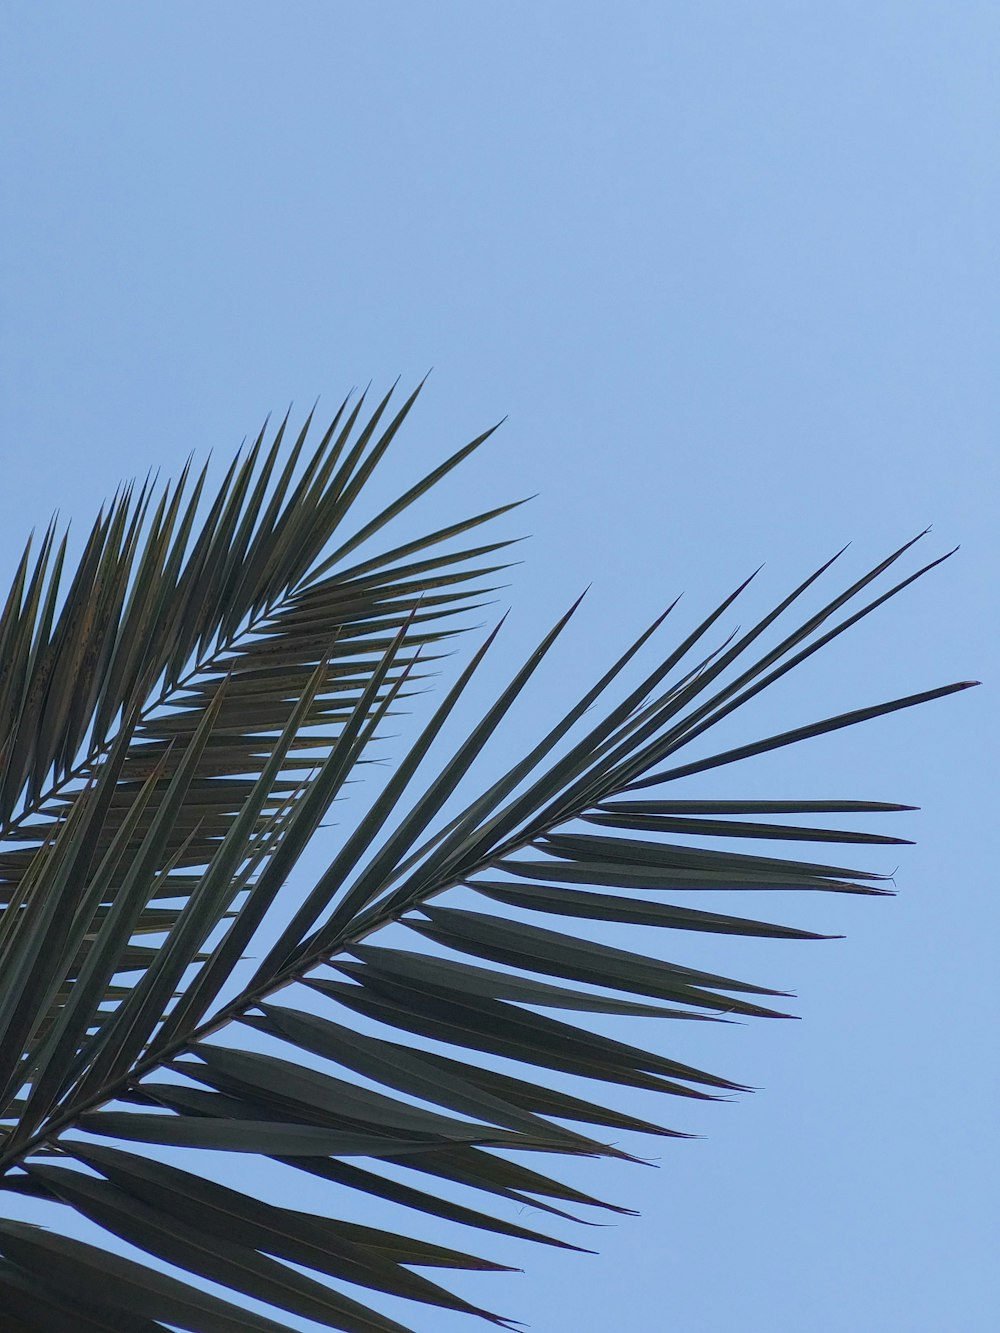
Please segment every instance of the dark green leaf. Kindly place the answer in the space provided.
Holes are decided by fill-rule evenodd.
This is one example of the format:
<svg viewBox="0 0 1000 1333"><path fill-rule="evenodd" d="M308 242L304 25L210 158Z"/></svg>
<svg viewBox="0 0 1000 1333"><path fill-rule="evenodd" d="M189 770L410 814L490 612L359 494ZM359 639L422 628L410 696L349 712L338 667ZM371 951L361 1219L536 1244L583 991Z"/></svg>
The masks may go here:
<svg viewBox="0 0 1000 1333"><path fill-rule="evenodd" d="M475 882L469 885L486 897L515 907L596 921L609 921L717 933L789 939L822 939L831 937L797 929L754 920L683 908L653 902L619 898L603 894L585 893L565 888L553 889L538 885L512 886L496 883Z"/></svg>
<svg viewBox="0 0 1000 1333"><path fill-rule="evenodd" d="M229 1303L182 1283L171 1277L104 1250L24 1223L0 1219L0 1251L38 1282L41 1288L79 1301L84 1312L101 1303L128 1316L158 1319L194 1333L288 1333L287 1328L268 1318L240 1310Z"/></svg>

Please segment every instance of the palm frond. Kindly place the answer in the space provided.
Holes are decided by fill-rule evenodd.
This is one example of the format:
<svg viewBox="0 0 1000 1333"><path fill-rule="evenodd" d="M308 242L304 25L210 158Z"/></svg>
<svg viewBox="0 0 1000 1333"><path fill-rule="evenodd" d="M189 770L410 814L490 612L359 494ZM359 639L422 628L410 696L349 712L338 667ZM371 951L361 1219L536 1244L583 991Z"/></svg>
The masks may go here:
<svg viewBox="0 0 1000 1333"><path fill-rule="evenodd" d="M109 808L94 817L90 860L106 855L124 821L134 822L130 843L118 850L122 867L155 820L166 788L184 762L199 724L225 684L216 717L167 830L160 858L173 868L157 885L158 924L166 929L195 883L189 871L206 863L248 802L275 744L320 662L324 668L259 813L254 838L271 838L273 822L340 731L390 642L405 622L408 638L382 688L405 699L404 674L412 689L426 666L456 633L455 616L478 605L505 541L456 550L454 539L512 508L503 505L351 566L356 549L419 499L490 436L481 434L367 523L351 523L358 499L413 405L418 390L388 419L389 393L363 418L363 397L349 410L345 401L317 444L308 447L312 415L286 451L287 418L265 450L263 430L242 460L234 460L213 500L205 498L207 467L193 480L189 463L177 485L156 495L153 485L123 488L90 532L79 566L64 590L66 537L57 545L51 525L33 565L26 547L0 623L0 905L19 908L40 849L56 836L118 741L116 781L102 789ZM78 936L82 967L93 936ZM102 908L109 907L118 885L112 875ZM48 1011L38 1016L42 1031L54 1020ZM66 988L51 1000L58 1010Z"/></svg>
<svg viewBox="0 0 1000 1333"><path fill-rule="evenodd" d="M338 838L327 868L299 900L285 903L288 876L419 667L417 647L441 639L440 615L470 601L498 544L411 559L501 511L495 510L344 570L341 562L459 459L453 459L329 555L324 550L406 407L373 444L384 403L350 446L358 412L331 430L294 491L282 480L264 511L276 446L260 470L234 469L193 547L197 573L162 536L121 574L121 551L137 548L138 511L113 509L84 558L94 596L70 592L58 622L71 627L53 653L49 585L23 560L5 619L12 775L5 789L46 815L20 861L5 863L7 906L0 924L2 1075L0 1182L8 1192L81 1217L188 1276L187 1280L25 1221L0 1220L0 1303L18 1329L285 1330L289 1316L356 1333L404 1328L340 1284L513 1326L413 1269L499 1270L503 1265L409 1233L422 1213L480 1232L564 1246L569 1243L503 1215L525 1204L555 1220L593 1209L627 1212L559 1179L555 1156L636 1159L607 1134L686 1135L550 1083L552 1074L703 1102L744 1090L726 1076L587 1028L588 1012L703 1024L787 1015L786 993L670 960L652 946L680 931L784 939L824 939L812 931L690 903L689 894L786 890L883 895L884 874L783 849L785 843L881 847L904 839L825 824L825 817L890 814L910 807L870 801L675 798L673 783L967 688L965 681L798 726L752 743L706 752L705 737L743 704L935 565L935 560L866 601L867 589L910 549L906 545L765 647L765 635L830 566L828 562L746 632L703 648L744 584L618 697L667 616L661 617L502 775L477 791L470 771L577 610L563 616L446 759L425 775L499 632L479 646L396 767ZM302 1173L327 1182L335 1212L351 1193L403 1209L406 1230L393 1232L265 1202L205 1174L207 1151L269 1159L292 1187ZM614 924L653 927L649 954L615 945ZM194 532L176 493L150 531ZM471 1189L491 1200L481 1208L453 1202L438 1186ZM76 662L86 702L64 693L68 661ZM163 1146L186 1154L184 1167L159 1159ZM266 951L251 975L243 961L262 942ZM41 695L31 681L40 662L50 662ZM304 728L323 730L302 760ZM203 1281L229 1289L229 1300L206 1293ZM250 1313L246 1300L264 1302L275 1315Z"/></svg>

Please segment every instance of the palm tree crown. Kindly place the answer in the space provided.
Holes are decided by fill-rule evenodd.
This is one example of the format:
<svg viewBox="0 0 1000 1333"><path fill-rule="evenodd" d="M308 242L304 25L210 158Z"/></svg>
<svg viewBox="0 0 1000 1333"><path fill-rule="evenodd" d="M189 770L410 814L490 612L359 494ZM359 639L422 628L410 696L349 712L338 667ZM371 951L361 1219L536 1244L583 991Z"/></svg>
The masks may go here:
<svg viewBox="0 0 1000 1333"><path fill-rule="evenodd" d="M569 1245L517 1219L511 1203L562 1218L568 1209L614 1207L559 1181L553 1155L636 1158L608 1137L676 1132L563 1088L562 1075L705 1101L740 1089L727 1078L587 1029L588 1013L707 1023L784 1015L783 996L767 988L663 960L662 929L790 939L822 938L808 931L700 907L705 891L815 890L881 895L885 876L800 856L728 849L751 842L893 845L898 837L826 827L826 816L882 814L910 807L867 801L695 799L683 779L967 687L965 681L815 722L730 749L688 748L739 707L935 565L882 581L912 541L800 621L794 604L834 562L828 561L750 628L719 642L719 624L746 582L668 650L654 650L666 611L492 783L477 788L468 771L577 608L563 615L444 761L427 759L498 634L480 643L384 781L363 781L389 718L409 704L505 566L505 541L466 536L517 506L505 503L404 543L382 542L395 520L491 435L481 434L367 522L356 522L359 500L420 391L398 408L346 401L316 443L310 419L292 440L286 421L234 461L214 498L188 464L175 486L124 486L95 522L74 571L54 525L23 553L0 622L0 1188L44 1210L46 1226L0 1216L0 1302L5 1330L51 1333L281 1333L288 1315L351 1333L401 1333L365 1296L366 1289L514 1326L421 1271L501 1268L499 1263L419 1238L421 1213L482 1233ZM267 1203L208 1175L206 1150L269 1159L286 1178L328 1181L330 1216ZM349 1191L395 1205L398 1233L335 1217ZM305 893L288 878L336 800L338 827L316 839L330 863ZM649 955L579 934L579 921L652 927ZM149 1265L70 1235L72 1214L146 1252ZM456 1203L434 1183L459 1184L492 1199L477 1206Z"/></svg>

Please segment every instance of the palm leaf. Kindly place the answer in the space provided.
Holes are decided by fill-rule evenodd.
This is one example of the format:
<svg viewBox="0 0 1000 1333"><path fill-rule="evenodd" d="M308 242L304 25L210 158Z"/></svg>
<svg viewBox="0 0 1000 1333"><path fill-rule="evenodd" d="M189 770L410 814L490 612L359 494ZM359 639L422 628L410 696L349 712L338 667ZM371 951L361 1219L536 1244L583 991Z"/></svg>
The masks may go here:
<svg viewBox="0 0 1000 1333"><path fill-rule="evenodd" d="M324 669L260 810L254 836L259 838L348 719L376 664L404 622L409 635L383 688L396 691L403 673L416 683L415 655L427 663L454 633L454 615L477 604L503 541L456 551L454 539L512 507L505 505L351 566L357 546L405 510L489 437L480 435L366 524L351 524L356 502L412 407L416 392L389 419L387 394L365 419L362 400L341 407L317 444L308 447L311 417L285 452L286 421L265 450L263 431L242 460L235 459L213 500L205 499L207 468L192 481L190 464L172 489L124 487L90 532L78 569L63 589L66 544L50 526L34 564L26 547L0 622L0 904L18 908L39 849L56 834L110 754L127 721L130 737L115 783L103 789L111 815L101 814L91 857L105 856L124 820L135 817L131 851L146 834L207 710L226 683L217 717L171 820L160 856L175 868L157 887L158 898L183 898L193 887L188 870L205 864L246 804L274 746L320 662ZM158 783L143 812L134 805L154 772ZM86 934L79 940L81 967L91 942ZM181 909L164 904L163 926ZM53 1022L50 1012L38 1016L43 1029ZM112 876L104 908L118 889ZM199 505L206 511L196 534Z"/></svg>
<svg viewBox="0 0 1000 1333"><path fill-rule="evenodd" d="M652 647L662 616L502 775L477 786L471 770L576 611L563 616L444 761L434 759L499 631L480 645L381 788L371 782L311 890L287 902L288 877L419 670L424 647L452 633L441 617L471 604L500 544L423 554L502 511L497 509L345 568L343 562L481 441L477 440L349 537L334 537L413 400L379 433L385 401L365 424L345 408L308 461L301 433L279 475L280 439L233 468L195 537L197 496L165 491L146 529L153 492L124 493L96 527L61 607L50 581L64 559L50 532L36 561L22 560L0 629L7 835L0 959L4 965L0 1185L60 1218L71 1212L149 1254L152 1267L29 1223L0 1220L0 1303L18 1329L247 1331L291 1328L289 1317L358 1333L404 1327L377 1311L378 1292L511 1326L414 1268L497 1270L503 1266L411 1233L423 1213L481 1232L559 1245L569 1242L507 1219L503 1210L527 1205L555 1220L597 1210L628 1211L566 1183L549 1163L561 1156L635 1158L607 1133L683 1134L604 1104L610 1088L637 1087L698 1103L743 1090L726 1076L587 1028L588 1012L705 1023L787 1014L782 991L671 961L673 931L795 939L823 937L689 895L786 890L882 895L885 876L850 864L857 850L903 840L808 819L890 813L910 807L867 801L704 799L674 794L687 778L966 688L966 681L809 723L748 744L706 752L704 738L737 708L939 562L935 561L865 601L866 590L909 550L902 548L765 647L766 636L828 568L829 561L743 634L708 642L742 586L622 693L622 683ZM333 1212L348 1191L401 1209L403 1232L274 1205L205 1176L205 1151L266 1157L292 1186L301 1172L327 1182ZM652 926L648 954L616 944L613 925ZM783 854L787 843L848 845L844 859ZM436 1189L442 1183L480 1193L483 1207L454 1203ZM550 1086L552 1074L606 1086L591 1093ZM340 1290L342 1282L375 1293L376 1306ZM185 1155L186 1167L160 1160L163 1145ZM243 961L258 943L266 949L252 973Z"/></svg>

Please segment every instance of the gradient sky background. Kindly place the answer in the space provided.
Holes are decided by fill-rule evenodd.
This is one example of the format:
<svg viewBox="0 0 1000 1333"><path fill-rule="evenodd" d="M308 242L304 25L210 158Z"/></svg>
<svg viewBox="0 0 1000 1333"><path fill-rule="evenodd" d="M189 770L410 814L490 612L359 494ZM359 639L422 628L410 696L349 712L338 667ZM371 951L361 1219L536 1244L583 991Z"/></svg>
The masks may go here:
<svg viewBox="0 0 1000 1333"><path fill-rule="evenodd" d="M782 904L786 919L850 936L818 945L670 941L676 958L795 989L804 1021L699 1033L698 1060L761 1089L739 1103L672 1114L704 1141L648 1145L661 1170L571 1164L568 1175L644 1213L582 1238L600 1257L502 1249L527 1275L477 1278L466 1290L543 1333L779 1332L982 1333L997 1326L997 880L986 842L995 829L998 523L998 173L1000 9L992 3L487 3L44 3L4 5L1 556L11 572L26 531L58 509L84 527L121 478L158 466L175 475L189 451L227 458L270 410L332 408L350 386L433 377L400 446L393 490L506 413L496 440L423 511L428 521L538 491L508 531L531 531L508 595L515 608L493 668L503 678L586 583L594 586L560 654L497 751L509 756L680 590L689 624L764 559L756 613L848 540L843 582L927 525L929 554L963 544L957 557L822 655L726 734L728 743L955 679L983 677L987 687L730 772L724 794L892 799L924 807L890 830L919 840L897 858L899 898ZM413 1307L407 1316L419 1333L473 1326Z"/></svg>

